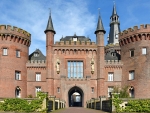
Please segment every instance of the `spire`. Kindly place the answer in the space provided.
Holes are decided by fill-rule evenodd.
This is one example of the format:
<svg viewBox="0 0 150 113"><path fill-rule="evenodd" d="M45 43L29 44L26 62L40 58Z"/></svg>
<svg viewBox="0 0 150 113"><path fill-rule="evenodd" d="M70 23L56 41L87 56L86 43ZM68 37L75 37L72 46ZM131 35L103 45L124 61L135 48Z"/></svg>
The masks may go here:
<svg viewBox="0 0 150 113"><path fill-rule="evenodd" d="M100 14L100 13L99 11L99 16L97 26L97 30L96 28L95 34L99 31L105 32L104 33L104 35L106 31L104 29L102 21Z"/></svg>
<svg viewBox="0 0 150 113"><path fill-rule="evenodd" d="M119 43L118 40L118 34L120 31L120 27L119 16L117 15L116 6L114 2L112 14L110 18L110 29L109 33L108 44L112 43L113 44Z"/></svg>
<svg viewBox="0 0 150 113"><path fill-rule="evenodd" d="M55 35L56 33L54 29L52 20L51 15L51 10L49 16L49 17L46 29L44 32L47 33L45 32L50 31L54 33Z"/></svg>
<svg viewBox="0 0 150 113"><path fill-rule="evenodd" d="M117 15L116 7L115 2L114 2L112 15Z"/></svg>

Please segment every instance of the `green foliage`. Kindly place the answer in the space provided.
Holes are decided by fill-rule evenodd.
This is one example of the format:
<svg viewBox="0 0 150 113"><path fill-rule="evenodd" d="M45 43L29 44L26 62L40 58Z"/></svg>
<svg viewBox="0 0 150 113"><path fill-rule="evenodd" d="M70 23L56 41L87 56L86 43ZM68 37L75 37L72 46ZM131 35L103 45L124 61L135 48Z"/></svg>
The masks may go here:
<svg viewBox="0 0 150 113"><path fill-rule="evenodd" d="M113 94L112 102L116 109L116 111L117 113L122 111L122 107L121 109L120 105L122 102L119 98L119 94Z"/></svg>
<svg viewBox="0 0 150 113"><path fill-rule="evenodd" d="M121 101L123 100L119 99L119 94L113 94L113 96L112 100L114 107L115 105L116 111L117 113L122 112L150 112L150 100L140 99L142 100L129 100L127 106L124 108L123 108L119 105L123 102Z"/></svg>
<svg viewBox="0 0 150 113"><path fill-rule="evenodd" d="M150 100L130 100L125 108L124 110L123 108L123 111L128 112L150 112Z"/></svg>
<svg viewBox="0 0 150 113"><path fill-rule="evenodd" d="M127 86L120 88L117 86L115 87L114 88L113 93L119 93L119 97L122 98L129 98L128 87L129 86Z"/></svg>
<svg viewBox="0 0 150 113"><path fill-rule="evenodd" d="M28 98L33 98L33 96L31 94L26 97Z"/></svg>
<svg viewBox="0 0 150 113"><path fill-rule="evenodd" d="M1 101L0 106L0 111L10 111L25 112L32 112L37 111L42 108L42 105L43 99L47 98L47 94L40 92L37 94L38 99L35 99L29 102L26 100L18 98L5 99L3 103Z"/></svg>

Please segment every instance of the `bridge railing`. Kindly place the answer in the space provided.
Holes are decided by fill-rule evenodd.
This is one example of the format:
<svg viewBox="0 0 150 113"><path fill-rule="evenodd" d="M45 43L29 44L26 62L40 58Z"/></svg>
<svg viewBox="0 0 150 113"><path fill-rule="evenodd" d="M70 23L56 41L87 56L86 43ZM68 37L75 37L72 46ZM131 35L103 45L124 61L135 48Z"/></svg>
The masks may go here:
<svg viewBox="0 0 150 113"><path fill-rule="evenodd" d="M101 96L98 98L92 98L86 102L87 109L88 108L99 110L102 110L102 102L107 99L106 98L105 96Z"/></svg>

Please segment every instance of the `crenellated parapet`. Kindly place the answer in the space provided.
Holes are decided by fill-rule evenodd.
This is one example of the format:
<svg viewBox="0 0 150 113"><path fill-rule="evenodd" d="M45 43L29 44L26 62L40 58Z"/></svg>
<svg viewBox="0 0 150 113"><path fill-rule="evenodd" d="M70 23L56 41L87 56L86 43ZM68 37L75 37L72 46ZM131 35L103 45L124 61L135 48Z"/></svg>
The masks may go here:
<svg viewBox="0 0 150 113"><path fill-rule="evenodd" d="M123 63L119 60L105 60L105 68L109 68L113 67L118 68L122 68Z"/></svg>
<svg viewBox="0 0 150 113"><path fill-rule="evenodd" d="M139 26L134 26L133 28L129 28L126 30L125 30L119 34L119 42L120 46L123 46L130 43L143 40L150 40L150 24L145 24L147 25L140 25L140 28L137 27Z"/></svg>
<svg viewBox="0 0 150 113"><path fill-rule="evenodd" d="M75 46L76 45L77 46L82 45L80 46L84 46L87 45L85 46L90 45L92 46L92 45L96 46L96 43L95 42L87 41L59 41L61 42L56 42L55 45L60 46L72 45Z"/></svg>
<svg viewBox="0 0 150 113"><path fill-rule="evenodd" d="M22 44L27 45L25 46L30 46L31 40L31 34L24 30L20 28L14 26L6 25L0 25L0 40L3 41L3 40L12 41Z"/></svg>
<svg viewBox="0 0 150 113"><path fill-rule="evenodd" d="M32 68L37 67L41 67L46 68L46 61L44 60L29 60L26 64L26 66L27 68L32 67Z"/></svg>
<svg viewBox="0 0 150 113"><path fill-rule="evenodd" d="M95 48L69 48L71 49L65 48L54 48L53 52L54 50L54 54L68 54L69 56L69 54L73 55L74 53L74 55L81 54L97 54L97 49Z"/></svg>

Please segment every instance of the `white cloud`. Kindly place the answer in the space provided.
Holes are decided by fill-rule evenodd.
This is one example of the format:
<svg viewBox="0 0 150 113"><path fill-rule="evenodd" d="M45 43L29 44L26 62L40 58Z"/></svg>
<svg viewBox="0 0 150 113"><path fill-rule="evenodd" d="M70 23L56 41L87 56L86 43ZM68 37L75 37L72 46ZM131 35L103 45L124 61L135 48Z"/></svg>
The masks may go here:
<svg viewBox="0 0 150 113"><path fill-rule="evenodd" d="M88 10L87 5L88 7L88 3L83 0L75 0L77 1L72 0L68 1L68 0L41 0L43 1L35 0L21 0L7 1L3 0L1 5L1 14L2 20L0 21L4 24L8 24L16 26L26 30L27 31L31 33L32 39L30 50L30 53L34 51L37 48L41 49L44 53L45 54L45 48L43 48L43 45L46 46L44 42L45 42L46 38L44 31L46 28L47 23L49 14L49 12L48 8L51 8L53 24L54 28L56 32L55 39L55 41L59 41L63 34L63 36L73 35L76 32L77 35L87 35L89 34L85 34L90 31L95 25L95 16L91 14Z"/></svg>

